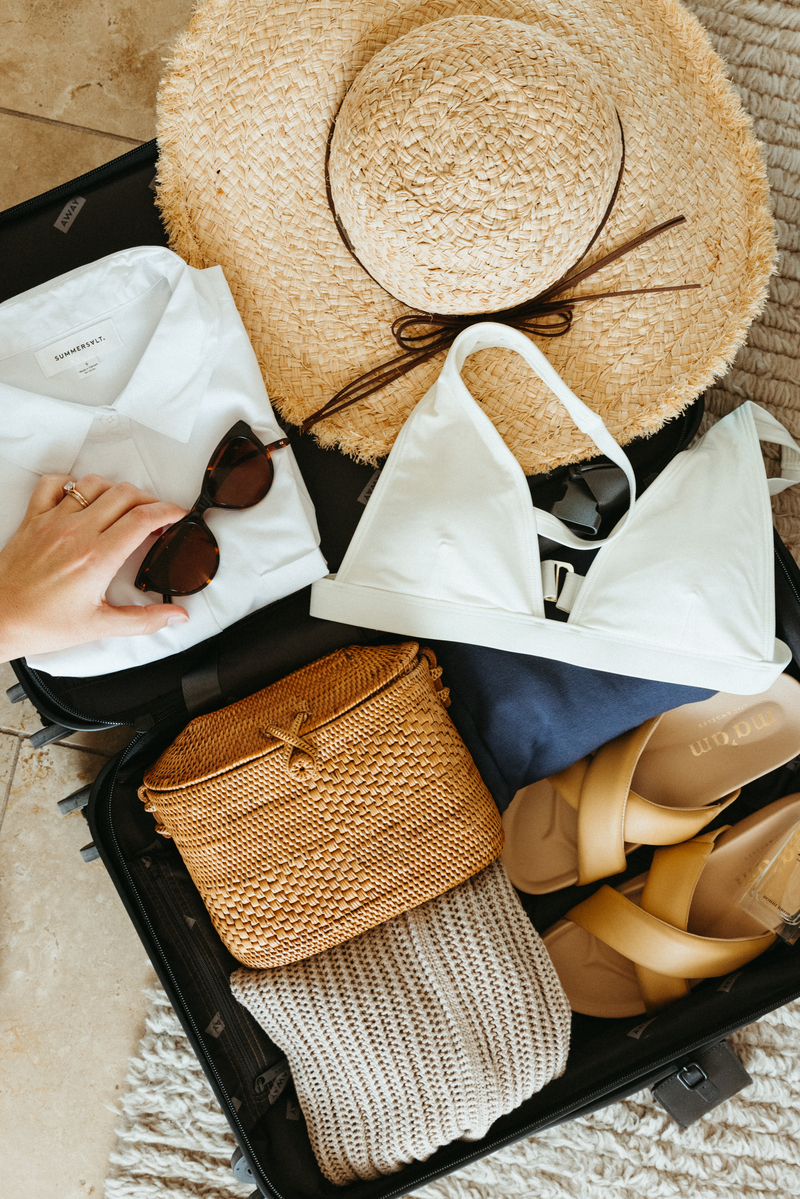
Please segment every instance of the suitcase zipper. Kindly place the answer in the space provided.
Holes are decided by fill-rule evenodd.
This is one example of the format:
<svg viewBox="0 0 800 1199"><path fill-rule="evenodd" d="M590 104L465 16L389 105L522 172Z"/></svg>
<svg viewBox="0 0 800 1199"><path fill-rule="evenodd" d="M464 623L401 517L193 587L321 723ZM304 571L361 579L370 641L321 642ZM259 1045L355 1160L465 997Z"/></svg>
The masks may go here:
<svg viewBox="0 0 800 1199"><path fill-rule="evenodd" d="M116 721L107 721L95 716L87 717L86 713L81 713L69 706L48 687L42 680L41 674L32 668L28 667L31 674L35 679L37 685L64 713L74 716L83 721L91 720L99 725L103 725L110 728L119 727L122 722ZM157 718L150 714L154 724L169 720L172 716L185 711L185 706L179 701L159 712ZM141 735L137 731L137 736Z"/></svg>
<svg viewBox="0 0 800 1199"><path fill-rule="evenodd" d="M230 1034L241 1059L241 1064L251 1072L251 1080L261 1071L267 1068L268 1063L265 1058L257 1058L252 1048L242 1036L235 1024L226 1025L226 1032ZM232 993L224 991L214 976L206 972L201 965L199 971L204 982L212 993L214 1001L219 1010L230 1004L232 999ZM184 916L179 910L172 894L166 889L161 896L166 900L174 918L174 925L178 935L185 945L189 946L191 942L184 934Z"/></svg>
<svg viewBox="0 0 800 1199"><path fill-rule="evenodd" d="M141 916L149 931L153 943L158 949L162 964L170 979L174 993L179 999L184 1016L192 1028L197 1044L203 1045L202 1034L184 998L169 962L165 956L156 932L145 909L123 856L114 828L109 803L108 812L109 828L117 859L127 879L130 891L135 900ZM242 1144L246 1146L252 1162L258 1162L257 1155L230 1099L213 1060L206 1054L205 1060L216 1081L219 1093L225 1097L226 1117L236 1128ZM108 794L110 801L120 769L145 733L136 735L121 755L112 779ZM268 1190L276 1199L285 1198L264 1175L261 1169L257 1167L260 1176Z"/></svg>
<svg viewBox="0 0 800 1199"><path fill-rule="evenodd" d="M55 203L57 198L76 195L79 190L93 183L99 177L109 174L108 167L113 164L117 168L132 158L141 157L143 167L156 151L156 143L154 139L148 142L143 142L121 155L79 177L16 205L2 213L2 224L9 223L30 208L46 206L44 202Z"/></svg>
<svg viewBox="0 0 800 1199"><path fill-rule="evenodd" d="M89 718L84 714L78 712L64 703L60 698L53 693L50 689L42 680L40 673L29 667L31 674L35 677L37 685L63 712L76 717L84 721L89 719L107 727L117 727L119 723L100 719L93 717Z"/></svg>
<svg viewBox="0 0 800 1199"><path fill-rule="evenodd" d="M776 554L776 559L780 566L782 571L798 602L799 607L800 605L800 594L797 589L789 571L780 556Z"/></svg>

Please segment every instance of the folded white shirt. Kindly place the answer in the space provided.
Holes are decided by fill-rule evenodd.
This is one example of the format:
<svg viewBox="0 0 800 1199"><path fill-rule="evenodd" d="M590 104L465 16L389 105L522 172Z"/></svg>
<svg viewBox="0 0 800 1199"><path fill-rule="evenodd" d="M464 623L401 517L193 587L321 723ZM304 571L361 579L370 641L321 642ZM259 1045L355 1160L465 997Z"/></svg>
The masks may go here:
<svg viewBox="0 0 800 1199"><path fill-rule="evenodd" d="M207 463L218 442L237 420L245 420L266 444L281 437L254 354L220 266L198 271L161 247L139 247L122 251L59 277L0 304L0 545L4 545L21 521L39 476L46 473L68 474L74 481L89 472L124 481L188 508L199 496ZM273 452L274 482L266 497L252 508L238 511L209 510L205 517L220 546L220 566L212 583L198 594L178 599L191 618L148 636L107 639L26 659L32 667L54 674L84 676L115 671L156 660L200 642L253 611L307 585L326 573L313 507L290 447ZM160 595L144 594L132 585L141 560L153 542L153 536L128 559L110 585L106 596L112 605L161 602Z"/></svg>

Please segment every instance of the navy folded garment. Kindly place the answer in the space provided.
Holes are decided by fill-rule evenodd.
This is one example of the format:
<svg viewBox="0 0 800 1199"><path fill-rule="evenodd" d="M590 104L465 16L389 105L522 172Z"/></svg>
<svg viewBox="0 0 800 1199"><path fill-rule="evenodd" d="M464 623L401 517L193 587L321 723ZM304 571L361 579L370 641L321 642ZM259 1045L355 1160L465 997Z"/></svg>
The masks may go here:
<svg viewBox="0 0 800 1199"><path fill-rule="evenodd" d="M710 697L714 691L623 676L532 656L460 643L429 641L443 670L443 681L451 690L450 715L502 813L520 788L567 767L616 736L665 711Z"/></svg>

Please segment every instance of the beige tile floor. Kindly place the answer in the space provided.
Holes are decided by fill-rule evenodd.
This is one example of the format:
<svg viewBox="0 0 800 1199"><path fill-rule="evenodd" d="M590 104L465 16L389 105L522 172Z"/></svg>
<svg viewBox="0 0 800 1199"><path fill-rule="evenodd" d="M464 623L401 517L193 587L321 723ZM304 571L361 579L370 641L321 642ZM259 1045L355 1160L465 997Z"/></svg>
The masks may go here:
<svg viewBox="0 0 800 1199"><path fill-rule="evenodd" d="M8 665L0 665L0 1196L4 1199L100 1199L115 1126L114 1103L144 1027L143 987L156 978L102 864L83 862L78 851L91 837L81 814L61 818L55 805L60 798L90 781L130 731L78 735L36 751L27 739L40 723L30 704L8 705L4 689L15 681ZM0 211L81 174L155 135L155 89L172 41L187 25L194 0L0 0Z"/></svg>
<svg viewBox="0 0 800 1199"><path fill-rule="evenodd" d="M155 135L155 91L174 39L187 26L195 0L56 0L1 0L0 5L0 148L4 168L0 174L0 211L73 178L117 156Z"/></svg>

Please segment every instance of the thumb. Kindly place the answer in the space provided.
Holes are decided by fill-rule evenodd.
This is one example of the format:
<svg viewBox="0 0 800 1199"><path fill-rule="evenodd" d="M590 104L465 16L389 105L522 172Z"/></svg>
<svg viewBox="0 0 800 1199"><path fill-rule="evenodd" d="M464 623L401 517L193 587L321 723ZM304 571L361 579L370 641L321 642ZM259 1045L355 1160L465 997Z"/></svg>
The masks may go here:
<svg viewBox="0 0 800 1199"><path fill-rule="evenodd" d="M189 615L182 607L171 604L153 604L151 605L131 605L118 607L107 605L105 609L105 621L109 630L103 635L110 636L135 636L155 633L169 624L184 623L189 620Z"/></svg>

